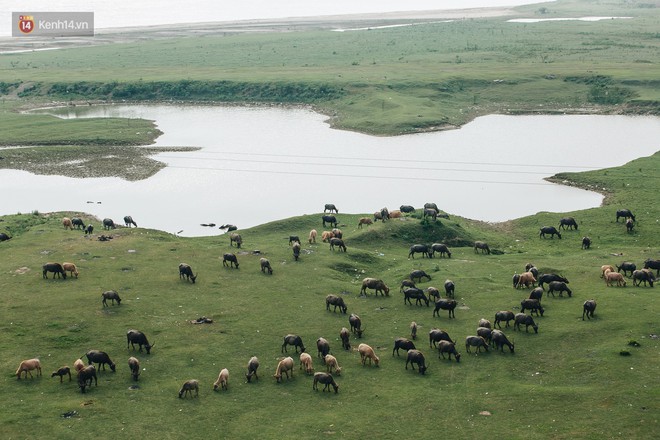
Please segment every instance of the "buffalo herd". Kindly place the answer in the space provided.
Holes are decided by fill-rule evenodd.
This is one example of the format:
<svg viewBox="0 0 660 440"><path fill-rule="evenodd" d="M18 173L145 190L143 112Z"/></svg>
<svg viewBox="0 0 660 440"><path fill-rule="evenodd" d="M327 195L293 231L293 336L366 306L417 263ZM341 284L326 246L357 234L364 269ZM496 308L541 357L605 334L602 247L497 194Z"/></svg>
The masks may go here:
<svg viewBox="0 0 660 440"><path fill-rule="evenodd" d="M545 308L541 303L544 295L574 297L567 277L554 273L542 273L530 262L521 274L514 274L513 288L532 288L528 298L521 299L518 314L508 309L495 312L495 329L487 319L479 320L475 335L465 337L465 352L478 354L492 348L503 353L505 345L514 354L514 344L501 329L502 322L507 329L513 321L512 331L521 332L523 325L527 334L532 327L535 334L539 333L539 322L546 323ZM420 288L415 284L432 281L432 277L422 269L414 269L400 284L405 306L428 306L433 302L432 319L440 319L440 311L445 310L449 319L456 319L456 309L463 304L455 299L455 282L447 279L444 284L445 299L435 287ZM601 276L609 286L624 277L632 278L634 286L653 286L656 276L660 275L660 260L648 258L640 270L634 262L624 261L614 267L610 265L603 266ZM107 366L114 372L117 366L104 351L91 350L86 353L88 366L77 360L74 366L81 392L97 382L97 372ZM335 357L330 354L330 342L324 338L317 338L318 356L324 364L331 363L327 372L314 373L313 389L317 390L318 383L324 385L323 392L332 387L337 394L339 386L330 372L334 367L337 377L341 371ZM400 337L395 339L392 355L402 349L407 352L405 370L409 367L425 375L429 365L424 355L409 338ZM459 362L461 357L454 340L443 330L433 327L429 332L429 349L438 348L438 358L444 359L446 354ZM325 238L331 249L348 252L336 216L339 212L334 204L325 204L322 226L330 225L335 229ZM417 253L431 260L436 254L451 260L452 253L444 242L431 244L412 244L408 249L407 257L412 261ZM287 346L292 346L308 373L312 374L311 360L301 337L295 334L286 334L281 345L281 354L288 353ZM343 349L350 350L350 332L356 338L362 338L365 331L361 318L354 312L348 318L350 330L344 327L339 333ZM560 231L578 231L578 223L573 217L566 217L559 220L559 227L544 226L540 229L539 238L562 238ZM150 355L153 345L141 331L132 329L127 332L127 347ZM360 296L367 297L367 289L373 290L376 296L389 297L390 289L382 279L369 277L362 280ZM380 359L373 347L361 342L358 348L362 365L380 366ZM326 310L334 313L347 314L348 306L342 296L330 294L325 297ZM282 376L293 377L292 357L286 357L279 362L274 377L281 383ZM41 365L38 359L22 361L16 374L19 379L35 370L41 374ZM196 397L199 393L199 380L188 380L180 387L179 397ZM68 278L65 269L60 263L45 263L43 267L43 279L53 272L53 277ZM190 265L182 262L179 266L179 278L195 285L197 277ZM102 293L103 307L122 304L117 291L110 290ZM582 320L595 318L596 300L590 299L582 304ZM616 214L616 222L623 217L630 233L636 219L630 210L619 210ZM247 382L257 378L258 359L254 355L248 363ZM63 220L64 229L88 229L82 220L75 218ZM214 389L227 389L229 371L223 368L214 385ZM222 263L228 268L239 268L238 257L233 253L224 253ZM131 355L128 362L133 379L137 381L140 373L140 361ZM429 203L424 206L423 217L430 216L434 219L441 213L436 204ZM474 253L491 254L490 246L485 241L474 241ZM384 222L392 218L392 213L386 207L374 213L374 221L380 220ZM289 244L293 244L294 258L298 261L301 245L297 235L289 237ZM54 372L52 377L71 377L71 368L65 366ZM233 232L230 236L230 246L241 247L243 237ZM261 271L272 275L272 268L268 259L260 258ZM101 221L105 230L117 228L112 219L107 218ZM415 213L415 209L409 205L402 205L398 213ZM581 238L583 250L590 249L591 239L587 236ZM416 339L418 326L414 321L410 326L412 340ZM124 221L126 227L137 226L131 216L125 216ZM11 238L6 234L0 234L0 242ZM374 223L367 218L358 225Z"/></svg>

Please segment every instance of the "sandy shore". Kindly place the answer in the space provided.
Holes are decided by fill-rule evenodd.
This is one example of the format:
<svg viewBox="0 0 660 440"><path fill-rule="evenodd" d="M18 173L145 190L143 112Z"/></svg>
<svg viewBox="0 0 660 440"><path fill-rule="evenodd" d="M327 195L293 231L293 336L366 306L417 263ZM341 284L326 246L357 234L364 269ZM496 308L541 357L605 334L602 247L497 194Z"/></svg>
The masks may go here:
<svg viewBox="0 0 660 440"><path fill-rule="evenodd" d="M312 30L345 30L433 22L438 21L511 16L517 13L511 8L499 7L501 8L480 8L452 10L407 11L371 14L339 15L308 17L296 17L281 19L272 19L184 24L172 24L156 26L98 29L94 37L42 38L0 37L0 54L47 50L117 43L124 43L157 38L170 38L195 35L226 35L255 32L290 32Z"/></svg>

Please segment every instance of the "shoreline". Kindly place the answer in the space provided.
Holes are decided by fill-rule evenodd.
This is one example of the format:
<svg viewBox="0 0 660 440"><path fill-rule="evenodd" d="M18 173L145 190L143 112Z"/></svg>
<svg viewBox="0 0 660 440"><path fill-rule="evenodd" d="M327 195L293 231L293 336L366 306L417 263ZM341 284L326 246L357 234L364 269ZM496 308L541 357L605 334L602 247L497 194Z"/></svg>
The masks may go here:
<svg viewBox="0 0 660 440"><path fill-rule="evenodd" d="M8 36L0 37L0 55L5 54L86 47L118 43L129 43L149 39L159 39L197 36L230 35L253 33L269 33L320 30L334 30L349 27L367 28L385 25L420 24L441 20L458 20L480 18L488 18L517 15L512 7L493 7L449 10L404 11L394 12L279 18L212 22L153 25L140 27L101 28L96 30L94 37L83 38L79 37L53 38L19 38Z"/></svg>

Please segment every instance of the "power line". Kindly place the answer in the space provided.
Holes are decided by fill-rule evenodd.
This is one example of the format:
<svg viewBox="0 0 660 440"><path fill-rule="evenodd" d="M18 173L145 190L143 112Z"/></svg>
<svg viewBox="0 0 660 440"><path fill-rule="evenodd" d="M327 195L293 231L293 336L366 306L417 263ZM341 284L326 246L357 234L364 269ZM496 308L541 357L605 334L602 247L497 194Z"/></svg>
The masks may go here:
<svg viewBox="0 0 660 440"><path fill-rule="evenodd" d="M336 177L366 179L397 180L416 181L422 181L426 182L430 181L449 182L471 183L492 184L524 185L551 186L555 184L542 182L522 182L500 181L475 180L465 179L447 179L431 177L409 177L387 176L366 176L345 174L308 172L277 171L267 170L227 169L208 167L181 166L175 165L168 165L167 168L187 169L213 171L240 172L257 173L293 175Z"/></svg>

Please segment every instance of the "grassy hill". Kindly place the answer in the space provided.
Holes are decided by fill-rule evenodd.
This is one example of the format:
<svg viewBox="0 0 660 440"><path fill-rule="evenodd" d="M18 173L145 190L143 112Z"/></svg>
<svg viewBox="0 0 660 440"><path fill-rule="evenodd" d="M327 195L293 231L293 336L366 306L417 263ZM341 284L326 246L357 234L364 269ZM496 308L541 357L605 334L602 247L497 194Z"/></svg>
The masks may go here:
<svg viewBox="0 0 660 440"><path fill-rule="evenodd" d="M99 220L74 212L17 214L0 218L0 229L14 238L0 244L0 292L4 306L0 310L0 367L4 397L0 406L0 430L5 438L72 438L76 437L173 438L200 434L223 438L386 438L447 436L451 438L656 438L660 405L658 329L660 302L653 287L606 287L600 276L600 265L633 261L640 267L646 258L660 259L660 233L657 188L660 152L617 168L556 177L578 185L605 188L610 195L604 207L567 213L577 219L580 231L565 231L560 239L539 239L538 228L559 223L559 215L544 213L501 224L487 224L457 217L426 223L414 216L357 229L358 214L338 215L349 251L332 253L326 243L305 243L299 262L293 261L288 235L306 236L311 228L321 231L320 213L300 216L242 230L243 249L230 248L228 237L185 238L142 228L102 231ZM544 297L545 316L536 319L539 334L503 329L515 344L515 352L466 353L463 340L475 332L479 318L493 319L497 310L517 311L529 290L513 290L510 277L533 261L541 272L558 272L569 278L573 297ZM297 355L294 378L277 385L273 376L285 334L298 333L314 358L316 371L324 370L316 356L315 339L325 337L343 369L338 395L312 391L312 378L299 371ZM404 305L398 286L411 270L421 268L434 278L419 285L441 287L445 279L455 280L458 305L455 319L432 316L432 307ZM49 373L81 356L89 349L105 350L117 364L117 372L100 371L98 386L82 395L74 381L61 383ZM351 313L359 313L366 329L361 341L373 346L380 359L380 367L362 367L358 353L341 350L338 331L348 325L348 315L326 311L324 297L329 294L342 294ZM425 353L429 369L423 376L405 368L405 357L392 356L393 339L408 336L412 320L419 324L417 347ZM434 326L448 331L462 356L461 362L443 360L428 346L427 333ZM407 258L409 244L447 241L453 258ZM42 279L41 266L48 261L73 262L79 267L80 278ZM149 356L126 348L126 332L133 327L143 331L155 346ZM362 278L380 277L392 288L389 297L359 296ZM21 360L39 356L44 376L18 381L14 373ZM62 216L80 216L97 227L92 237L62 228ZM180 384L194 377L201 382L199 399L177 399ZM630 234L613 214L622 206L632 209L639 220ZM254 354L260 358L259 382L247 384L244 378L247 361ZM230 370L229 391L213 393L212 384L223 367ZM132 354L141 360L143 371L138 383L133 383L126 361ZM102 307L101 291L116 289L122 298L121 306ZM178 263L188 262L198 276L195 285L178 278ZM594 320L582 321L582 302L593 297L598 303ZM220 260L224 252L237 252L241 269L224 268ZM487 240L498 253L476 254L468 242ZM259 271L259 257L270 259L275 274L268 276ZM583 234L593 239L591 250L580 249ZM205 315L213 324L194 325L189 322ZM100 234L113 235L110 241L98 241ZM76 410L70 419L61 415Z"/></svg>

